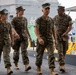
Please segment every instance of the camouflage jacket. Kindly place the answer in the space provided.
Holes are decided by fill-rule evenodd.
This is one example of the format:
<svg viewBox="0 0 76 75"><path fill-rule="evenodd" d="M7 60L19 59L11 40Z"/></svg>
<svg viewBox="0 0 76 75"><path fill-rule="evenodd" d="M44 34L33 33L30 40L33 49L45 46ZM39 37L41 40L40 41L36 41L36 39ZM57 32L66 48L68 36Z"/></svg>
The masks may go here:
<svg viewBox="0 0 76 75"><path fill-rule="evenodd" d="M54 22L53 21L49 16L47 20L43 17L45 16L40 16L42 17L39 17L36 21L35 27L36 25L39 29L40 37L42 37L48 39L52 39L52 29L54 29Z"/></svg>
<svg viewBox="0 0 76 75"><path fill-rule="evenodd" d="M65 14L64 16L60 16L58 15L54 17L54 23L56 27L57 32L56 30L56 32L60 35L61 35L65 32L66 32L67 29L70 24L72 24L72 20L71 17Z"/></svg>
<svg viewBox="0 0 76 75"><path fill-rule="evenodd" d="M12 23L12 24L16 31L19 35L21 37L27 38L26 30L27 26L27 19L24 17L14 17L11 23Z"/></svg>
<svg viewBox="0 0 76 75"><path fill-rule="evenodd" d="M5 43L9 42L9 33L13 32L12 31L12 27L10 23L6 22L4 23L0 21L0 42L4 41Z"/></svg>

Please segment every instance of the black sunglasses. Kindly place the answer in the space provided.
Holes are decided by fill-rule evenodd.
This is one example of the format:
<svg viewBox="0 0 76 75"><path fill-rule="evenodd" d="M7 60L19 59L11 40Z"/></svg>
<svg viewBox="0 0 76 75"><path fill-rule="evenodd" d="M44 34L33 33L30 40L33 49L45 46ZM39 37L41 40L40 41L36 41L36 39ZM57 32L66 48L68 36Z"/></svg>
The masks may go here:
<svg viewBox="0 0 76 75"><path fill-rule="evenodd" d="M49 9L48 10L51 8L45 8L45 10Z"/></svg>

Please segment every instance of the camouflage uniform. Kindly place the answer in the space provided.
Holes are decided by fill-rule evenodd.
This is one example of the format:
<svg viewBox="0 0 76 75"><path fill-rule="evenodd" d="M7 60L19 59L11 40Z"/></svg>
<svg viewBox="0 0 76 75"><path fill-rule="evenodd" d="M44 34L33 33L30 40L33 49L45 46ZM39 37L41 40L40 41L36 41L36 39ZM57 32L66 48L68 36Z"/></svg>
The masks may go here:
<svg viewBox="0 0 76 75"><path fill-rule="evenodd" d="M6 22L4 23L0 21L0 54L1 54L3 50L3 55L5 67L6 68L10 66L11 66L10 59L10 55L9 57L10 52L11 48L10 50L11 44L9 37L9 33L13 32L12 31L12 25L11 27L10 23Z"/></svg>
<svg viewBox="0 0 76 75"><path fill-rule="evenodd" d="M52 33L52 29L54 29L54 25L53 21L49 16L47 20L43 17L45 16L42 16L36 20L36 26L37 26L39 30L40 36L44 41L44 45L41 45L37 40L37 46L36 53L37 51L36 60L36 66L41 67L42 64L43 54L46 47L48 51L48 62L49 68L55 68L54 59L54 53L53 40Z"/></svg>
<svg viewBox="0 0 76 75"><path fill-rule="evenodd" d="M24 65L25 64L29 64L29 62L27 50L28 44L28 40L26 32L27 24L27 19L24 17L14 17L12 21L12 24L18 34L19 34L20 38L21 39L17 39L16 38L15 43L13 47L14 51L13 57L15 65L16 64L18 63L19 59L19 49L21 45L22 58L23 60Z"/></svg>
<svg viewBox="0 0 76 75"><path fill-rule="evenodd" d="M1 53L3 52L0 52L0 63L1 61ZM0 21L1 19L1 10L0 12Z"/></svg>
<svg viewBox="0 0 76 75"><path fill-rule="evenodd" d="M68 35L64 37L62 37L62 34L65 33L68 28L68 27L72 22L72 21L71 17L65 14L64 16L60 16L58 15L54 17L54 22L56 29L57 43L57 47L56 47L58 51L59 55L59 63L60 65L64 65L66 63L64 61L66 52L68 48Z"/></svg>

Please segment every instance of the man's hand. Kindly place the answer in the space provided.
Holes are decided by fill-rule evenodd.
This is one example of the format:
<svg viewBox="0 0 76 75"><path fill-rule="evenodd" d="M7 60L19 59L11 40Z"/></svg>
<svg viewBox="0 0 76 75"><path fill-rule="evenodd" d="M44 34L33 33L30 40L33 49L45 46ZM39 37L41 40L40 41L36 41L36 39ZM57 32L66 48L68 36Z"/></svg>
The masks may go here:
<svg viewBox="0 0 76 75"><path fill-rule="evenodd" d="M18 34L14 28L12 30L12 35L13 35L15 39L19 39L20 38Z"/></svg>
<svg viewBox="0 0 76 75"><path fill-rule="evenodd" d="M57 44L57 40L55 40L55 47Z"/></svg>
<svg viewBox="0 0 76 75"><path fill-rule="evenodd" d="M63 33L62 36L62 37L67 36L67 33Z"/></svg>
<svg viewBox="0 0 76 75"><path fill-rule="evenodd" d="M54 45L56 48L57 42L57 40L54 41Z"/></svg>
<svg viewBox="0 0 76 75"><path fill-rule="evenodd" d="M39 43L42 45L44 45L44 40L42 38L38 38Z"/></svg>
<svg viewBox="0 0 76 75"><path fill-rule="evenodd" d="M29 40L32 41L32 39L33 38L29 37Z"/></svg>
<svg viewBox="0 0 76 75"><path fill-rule="evenodd" d="M62 39L65 41L67 41L68 38L67 33L65 33L62 35Z"/></svg>
<svg viewBox="0 0 76 75"><path fill-rule="evenodd" d="M21 37L16 33L15 32L14 36L17 40L18 39Z"/></svg>
<svg viewBox="0 0 76 75"><path fill-rule="evenodd" d="M12 41L11 44L11 46L14 46L14 41Z"/></svg>

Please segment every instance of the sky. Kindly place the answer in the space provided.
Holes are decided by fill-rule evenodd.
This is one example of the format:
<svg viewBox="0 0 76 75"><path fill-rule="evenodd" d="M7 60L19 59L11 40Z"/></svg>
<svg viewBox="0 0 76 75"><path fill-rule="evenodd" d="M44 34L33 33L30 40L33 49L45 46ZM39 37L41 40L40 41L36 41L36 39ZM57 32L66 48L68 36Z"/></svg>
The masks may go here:
<svg viewBox="0 0 76 75"><path fill-rule="evenodd" d="M61 5L66 7L64 8L68 8L71 7L76 6L76 0L58 0L59 4L61 4ZM71 12L69 15L71 16L74 21L76 18L76 12ZM68 13L68 12L67 11L67 13Z"/></svg>

